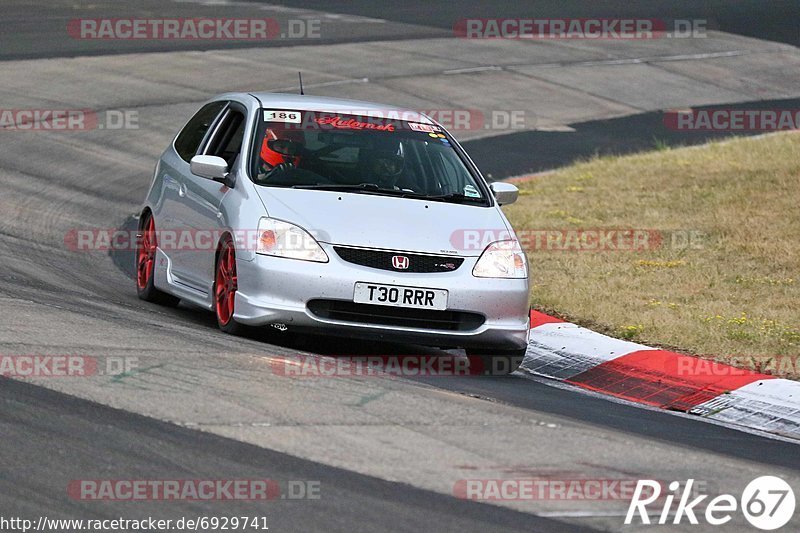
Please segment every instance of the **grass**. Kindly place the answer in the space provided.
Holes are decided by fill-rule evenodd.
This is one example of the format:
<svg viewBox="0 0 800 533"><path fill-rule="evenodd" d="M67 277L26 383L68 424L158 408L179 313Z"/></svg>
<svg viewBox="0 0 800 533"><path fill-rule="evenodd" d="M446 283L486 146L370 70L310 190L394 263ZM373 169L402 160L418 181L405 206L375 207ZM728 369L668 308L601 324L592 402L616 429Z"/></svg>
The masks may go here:
<svg viewBox="0 0 800 533"><path fill-rule="evenodd" d="M532 306L613 336L742 365L793 378L800 378L800 368L786 360L800 361L800 153L800 134L786 133L762 137L742 138L691 148L664 149L630 156L596 158L520 184L521 194L518 202L504 209L524 242L525 231L597 229L655 229L662 238L661 245L638 250L607 250L578 251L573 247L526 246L531 266Z"/></svg>

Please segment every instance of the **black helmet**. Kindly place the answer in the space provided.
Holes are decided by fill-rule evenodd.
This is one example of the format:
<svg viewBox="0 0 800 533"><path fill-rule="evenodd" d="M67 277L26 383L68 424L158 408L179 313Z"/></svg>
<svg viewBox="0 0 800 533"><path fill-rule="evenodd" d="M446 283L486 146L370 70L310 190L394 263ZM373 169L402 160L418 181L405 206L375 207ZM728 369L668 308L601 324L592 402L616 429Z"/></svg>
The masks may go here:
<svg viewBox="0 0 800 533"><path fill-rule="evenodd" d="M369 182L375 182L382 186L394 186L397 180L403 171L405 163L402 144L398 144L393 147L378 147L364 152L364 167L365 175L362 177Z"/></svg>

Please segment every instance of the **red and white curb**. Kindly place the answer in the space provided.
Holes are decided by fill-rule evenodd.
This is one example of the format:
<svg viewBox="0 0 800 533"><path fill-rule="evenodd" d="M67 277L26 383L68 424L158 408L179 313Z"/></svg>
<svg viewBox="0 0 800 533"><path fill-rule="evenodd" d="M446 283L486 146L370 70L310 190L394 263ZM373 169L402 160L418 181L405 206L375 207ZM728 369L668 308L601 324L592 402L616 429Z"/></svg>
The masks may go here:
<svg viewBox="0 0 800 533"><path fill-rule="evenodd" d="M656 349L632 342L613 338L536 311L531 311L531 339L522 367L524 371L557 380L589 390L652 406L695 414L704 418L794 438L800 438L800 383L664 350Z"/></svg>

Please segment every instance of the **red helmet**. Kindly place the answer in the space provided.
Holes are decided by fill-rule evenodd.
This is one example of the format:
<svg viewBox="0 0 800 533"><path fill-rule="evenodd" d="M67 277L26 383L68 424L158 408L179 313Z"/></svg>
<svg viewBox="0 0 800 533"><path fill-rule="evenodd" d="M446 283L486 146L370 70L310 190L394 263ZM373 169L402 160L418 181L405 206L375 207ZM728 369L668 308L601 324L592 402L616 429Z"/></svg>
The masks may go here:
<svg viewBox="0 0 800 533"><path fill-rule="evenodd" d="M303 144L305 141L303 133L298 131L289 131L282 129L271 127L266 130L260 153L261 159L271 167L275 166L282 163L293 163L296 167L300 161L300 156L296 156L292 158L279 153L273 150L268 146L268 142L272 140L283 139L288 139Z"/></svg>

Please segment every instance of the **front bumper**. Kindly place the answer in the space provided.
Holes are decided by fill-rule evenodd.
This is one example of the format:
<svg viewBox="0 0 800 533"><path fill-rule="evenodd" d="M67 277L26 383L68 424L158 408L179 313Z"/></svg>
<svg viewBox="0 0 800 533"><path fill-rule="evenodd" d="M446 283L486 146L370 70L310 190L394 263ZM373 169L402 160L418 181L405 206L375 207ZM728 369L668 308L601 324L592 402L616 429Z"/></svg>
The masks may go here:
<svg viewBox="0 0 800 533"><path fill-rule="evenodd" d="M318 263L258 255L251 261L237 260L238 286L234 318L239 322L250 325L284 324L293 329L313 329L325 334L447 347L517 350L527 347L529 328L529 287L527 279L496 279L476 278L471 274L478 257L468 257L456 271L443 273L400 273L361 266L343 261L329 244L321 244L329 258L329 263ZM442 289L448 290L448 311L480 314L484 318L479 326L456 330L437 329L437 325L410 327L334 319L316 314L309 309L308 302L316 300L352 302L355 283L360 282Z"/></svg>

